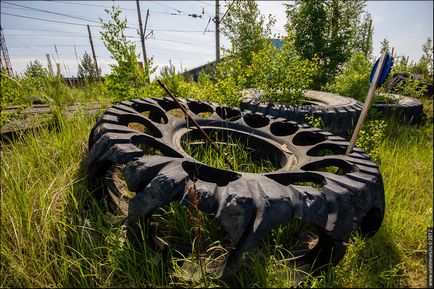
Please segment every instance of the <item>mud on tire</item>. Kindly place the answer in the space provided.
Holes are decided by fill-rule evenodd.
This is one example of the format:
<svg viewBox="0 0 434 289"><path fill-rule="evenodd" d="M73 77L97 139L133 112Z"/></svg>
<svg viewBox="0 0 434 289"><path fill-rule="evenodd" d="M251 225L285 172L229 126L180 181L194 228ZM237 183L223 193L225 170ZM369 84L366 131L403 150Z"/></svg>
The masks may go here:
<svg viewBox="0 0 434 289"><path fill-rule="evenodd" d="M366 235L374 233L380 228L384 213L384 188L378 167L366 153L356 147L350 155L344 155L348 142L342 138L321 130L281 118L276 114L272 119L270 111L259 114L253 108L242 112L238 109L190 100L180 100L199 124L209 135L218 134L220 142L234 135L254 151L257 157L267 158L278 168L274 171L258 174L218 169L205 164L187 154L182 144L186 134L194 140L201 139L195 128L190 127L182 115L170 114L177 106L172 99L137 99L125 101L108 109L91 130L89 138L89 152L87 166L89 187L110 203L112 212L128 223L128 236L133 239L140 224L148 224L153 214L160 208L174 202L186 206L192 202L189 190L194 187L200 198L199 210L215 218L233 245L220 266L220 274L227 276L234 273L239 267L243 253L251 251L272 229L296 219L314 229L316 236L316 246L292 258L296 265L310 271L329 263L335 264L342 258L345 251L344 244L356 229ZM146 230L148 241L156 246L159 238L153 230ZM133 194L129 195L122 192L126 189Z"/></svg>

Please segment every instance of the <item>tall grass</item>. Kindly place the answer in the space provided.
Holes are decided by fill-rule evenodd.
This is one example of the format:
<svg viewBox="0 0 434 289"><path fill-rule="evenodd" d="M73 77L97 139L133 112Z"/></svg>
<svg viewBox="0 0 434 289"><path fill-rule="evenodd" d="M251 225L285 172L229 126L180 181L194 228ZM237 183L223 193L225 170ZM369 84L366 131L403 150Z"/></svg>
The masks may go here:
<svg viewBox="0 0 434 289"><path fill-rule="evenodd" d="M232 284L211 278L197 282L180 280L172 271L177 271L175 259L164 260L162 255L145 246L140 249L133 247L125 237L124 227L111 227L105 220L106 204L96 200L86 187L84 170L86 158L88 134L96 118L79 113L66 121L60 117L57 130L42 130L23 136L18 141L2 146L1 155L0 287L92 287L221 286L226 287ZM385 187L386 201L386 215L380 231L371 239L363 239L357 236L349 243L347 253L339 265L316 277L312 277L299 285L307 287L426 287L426 227L432 226L433 176L433 134L432 120L421 126L406 126L388 117L386 135L379 145L379 163ZM269 247L282 237L274 233L248 259L248 268L243 268L236 276L237 284L246 287L280 287L293 285L291 269L279 255L279 246ZM432 106L429 106L428 117L432 117Z"/></svg>

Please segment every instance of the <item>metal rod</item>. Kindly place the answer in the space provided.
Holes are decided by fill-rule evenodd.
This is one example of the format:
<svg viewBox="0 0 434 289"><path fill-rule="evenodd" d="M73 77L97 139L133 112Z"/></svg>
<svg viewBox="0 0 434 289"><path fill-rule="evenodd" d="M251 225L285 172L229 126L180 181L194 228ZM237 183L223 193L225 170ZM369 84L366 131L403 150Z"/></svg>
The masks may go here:
<svg viewBox="0 0 434 289"><path fill-rule="evenodd" d="M229 169L234 170L233 164L227 159L224 153L222 153L218 147L210 138L206 133L193 118L189 115L187 110L185 108L174 96L165 86L159 79L157 81L160 86L164 89L175 102L180 109L181 109L188 119L190 121L191 121L198 130L206 140L210 143L214 150L222 156L227 165L231 168Z"/></svg>
<svg viewBox="0 0 434 289"><path fill-rule="evenodd" d="M351 153L355 145L355 143L358 137L359 132L365 120L376 89L378 82L379 79L384 66L387 53L388 52L383 52L380 59L379 64L377 68L371 85L361 113L358 120L357 124L354 130L348 147L346 151L347 155Z"/></svg>

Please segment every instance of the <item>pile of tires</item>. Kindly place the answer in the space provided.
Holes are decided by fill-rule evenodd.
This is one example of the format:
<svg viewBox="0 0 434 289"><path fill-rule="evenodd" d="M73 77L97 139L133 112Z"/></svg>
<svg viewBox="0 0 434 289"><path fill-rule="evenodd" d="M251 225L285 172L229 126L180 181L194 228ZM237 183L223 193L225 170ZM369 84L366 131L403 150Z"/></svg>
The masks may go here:
<svg viewBox="0 0 434 289"><path fill-rule="evenodd" d="M259 174L219 169L207 165L187 154L182 144L186 135L198 141L201 137L182 115L173 115L169 112L178 107L170 98L150 98L124 101L108 109L97 122L90 133L87 166L89 188L102 200L107 200L113 213L119 215L128 225L128 238L134 238L139 232L139 224L150 226L149 221L156 210L174 201L186 207L192 202L190 190L193 186L200 199L199 209L216 219L233 245L221 266L221 277L235 274L240 265L243 253L252 251L272 229L296 219L306 224L316 232L315 244L288 259L308 273L329 263L336 264L345 254L345 244L356 230L365 235L371 235L379 229L383 219L385 202L382 178L377 165L366 153L356 147L349 155L344 154L349 143L343 138L310 126L285 119L267 109L262 114L254 113L263 108L258 104L244 110L191 100L179 100L208 135L218 133L220 142L235 136L253 150L256 157L266 159L274 163L276 170ZM147 241L157 249L161 238L155 230L146 230ZM127 187L134 194L128 195L122 192ZM135 129L132 123L139 124L142 129ZM349 114L356 113L346 109Z"/></svg>
<svg viewBox="0 0 434 289"><path fill-rule="evenodd" d="M321 117L324 127L324 129L336 135L347 137L353 130L363 107L362 103L351 98L331 93L318 91L308 90L305 95L308 100L304 104L295 106L282 105L269 102L261 102L260 98L263 92L255 89L246 89L242 91L243 97L240 107L242 111L249 111L253 113L259 113L263 115L270 116L274 118L279 117L295 121L299 123L304 123L308 122L308 116Z"/></svg>

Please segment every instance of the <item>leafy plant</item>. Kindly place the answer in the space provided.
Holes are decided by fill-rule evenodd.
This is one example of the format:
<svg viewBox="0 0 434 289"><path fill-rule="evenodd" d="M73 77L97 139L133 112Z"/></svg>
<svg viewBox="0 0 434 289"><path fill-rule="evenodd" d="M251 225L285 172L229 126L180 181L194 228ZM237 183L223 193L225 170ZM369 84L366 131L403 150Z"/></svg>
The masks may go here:
<svg viewBox="0 0 434 289"><path fill-rule="evenodd" d="M261 98L267 101L288 104L300 104L305 100L304 93L309 88L313 81L313 77L317 71L318 67L314 60L302 59L300 55L296 52L292 39L288 37L282 39L283 43L280 49L273 46L270 43L257 53L253 54L252 65L246 68L246 82L245 87L253 87L262 89L265 94Z"/></svg>
<svg viewBox="0 0 434 289"><path fill-rule="evenodd" d="M319 89L327 83L331 81L340 70L342 64L346 62L355 51L363 51L365 55L369 56L369 53L372 49L372 25L370 24L370 16L361 17L368 14L364 10L366 1L341 1L337 0L327 1L304 1L298 0L290 4L286 4L287 10L287 22L285 27L289 35L293 37L296 50L301 54L303 58L312 60L317 56L316 60L320 68L317 72L313 85L314 89Z"/></svg>
<svg viewBox="0 0 434 289"><path fill-rule="evenodd" d="M231 11L222 19L222 33L230 40L232 48L230 52L238 56L243 66L252 64L253 54L265 48L271 35L271 27L275 24L275 19L270 15L266 17L260 13L256 1L251 1L244 0L240 1L234 1L227 5L227 8Z"/></svg>
<svg viewBox="0 0 434 289"><path fill-rule="evenodd" d="M365 55L361 52L357 52L353 54L353 55L345 65L341 73L335 79L334 83L326 85L325 89L341 95L354 98L363 102L370 88L369 77L370 77L371 65Z"/></svg>
<svg viewBox="0 0 434 289"><path fill-rule="evenodd" d="M30 62L27 66L25 71L24 74L25 77L38 78L42 78L48 76L48 72L46 68L44 68L42 64L37 60L33 61L35 62L30 61Z"/></svg>
<svg viewBox="0 0 434 289"><path fill-rule="evenodd" d="M97 75L96 67L90 55L86 52L85 52L82 59L80 64L78 66L77 76L84 81L91 82L93 82L96 78L98 74Z"/></svg>
<svg viewBox="0 0 434 289"><path fill-rule="evenodd" d="M144 88L147 83L149 75L156 69L152 67L152 59L149 59L144 69L140 68L137 62L138 56L134 42L128 40L124 32L127 27L127 18L121 19L121 10L113 5L111 10L107 9L105 11L112 19L105 23L100 17L102 24L102 29L101 34L104 45L111 54L111 58L115 60L117 64L111 64L112 72L106 78L107 90L113 94L117 100L120 100L138 97L144 92Z"/></svg>
<svg viewBox="0 0 434 289"><path fill-rule="evenodd" d="M378 163L380 162L380 151L381 153L380 145L382 141L385 136L385 130L387 126L386 122L384 120L374 119L367 120L359 134L359 136L356 142L356 146L362 149L370 155L372 159Z"/></svg>
<svg viewBox="0 0 434 289"><path fill-rule="evenodd" d="M305 115L306 123L313 127L320 128L322 129L324 126L324 122L321 116L309 115Z"/></svg>

